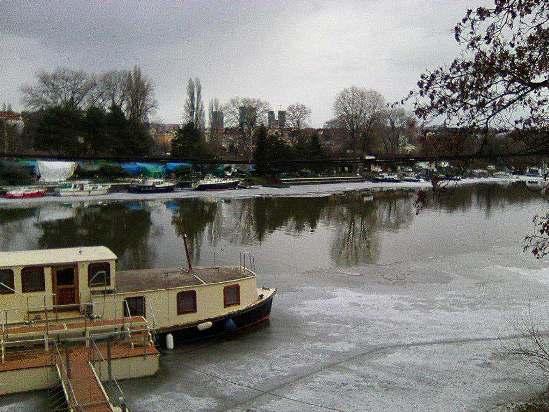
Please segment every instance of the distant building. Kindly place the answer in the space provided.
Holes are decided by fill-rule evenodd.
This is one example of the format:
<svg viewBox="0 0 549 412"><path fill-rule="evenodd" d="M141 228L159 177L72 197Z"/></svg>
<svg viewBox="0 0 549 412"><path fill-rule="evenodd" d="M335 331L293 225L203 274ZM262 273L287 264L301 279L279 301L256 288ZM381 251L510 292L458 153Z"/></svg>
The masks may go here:
<svg viewBox="0 0 549 412"><path fill-rule="evenodd" d="M269 111L268 114L268 127L269 129L276 128L277 126L276 122L275 113L274 111Z"/></svg>
<svg viewBox="0 0 549 412"><path fill-rule="evenodd" d="M278 112L278 127L282 129L286 127L286 111L280 110Z"/></svg>
<svg viewBox="0 0 549 412"><path fill-rule="evenodd" d="M276 118L275 113L274 111L269 111L268 114L268 124L267 124L269 129L279 129L277 128L284 129L286 126L286 111L280 110L278 112L278 118Z"/></svg>

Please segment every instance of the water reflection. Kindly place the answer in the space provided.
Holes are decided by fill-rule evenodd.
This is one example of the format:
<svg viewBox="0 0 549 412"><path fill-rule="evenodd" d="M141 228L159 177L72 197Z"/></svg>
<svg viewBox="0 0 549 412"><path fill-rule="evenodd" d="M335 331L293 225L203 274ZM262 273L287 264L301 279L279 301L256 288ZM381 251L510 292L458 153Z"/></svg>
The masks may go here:
<svg viewBox="0 0 549 412"><path fill-rule="evenodd" d="M152 251L147 243L151 226L150 211L145 207L136 207L132 204L116 203L110 203L103 205L94 205L86 207L75 207L73 217L52 220L38 221L34 224L41 230L38 239L38 247L43 248L56 248L80 246L90 246L103 245L108 247L118 255L122 265L132 267L146 267L150 265Z"/></svg>
<svg viewBox="0 0 549 412"><path fill-rule="evenodd" d="M177 235L182 238L184 234L187 234L193 254L193 261L200 261L200 252L202 248L205 232L207 232L206 238L209 243L215 245L219 235L222 224L222 220L218 201L197 199L185 199L176 206L173 202L169 203L167 209L172 210L174 214L171 221L175 228Z"/></svg>
<svg viewBox="0 0 549 412"><path fill-rule="evenodd" d="M346 266L378 262L389 246L383 243L388 234L407 231L412 242L419 235L410 229L416 218L415 192L382 192L372 195L365 192L351 192L321 197L271 197L239 199L184 199L161 202L117 202L92 205L46 205L29 208L0 208L0 246L2 250L99 245L109 246L120 258L120 267L133 268L181 264L181 240L185 232L189 238L195 263L212 262L213 249L231 248L231 254L243 246L258 248L275 238L289 236L295 240L277 244L276 250L268 252L281 257L295 252L295 248L306 247L304 238L313 238L317 245L326 245L331 265ZM451 214L465 212L471 209L480 210L487 220L501 209L511 205L519 207L530 202L544 202L540 195L518 186L478 185L457 187L434 195L428 193L421 215L427 214L440 223L440 212ZM427 230L438 231L434 224ZM310 265L316 262L305 262Z"/></svg>

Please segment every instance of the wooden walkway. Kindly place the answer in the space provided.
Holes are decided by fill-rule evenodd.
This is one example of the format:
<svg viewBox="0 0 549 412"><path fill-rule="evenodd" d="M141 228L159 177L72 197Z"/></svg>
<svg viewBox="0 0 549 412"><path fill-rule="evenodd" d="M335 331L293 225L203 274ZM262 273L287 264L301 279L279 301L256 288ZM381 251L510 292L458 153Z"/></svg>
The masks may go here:
<svg viewBox="0 0 549 412"><path fill-rule="evenodd" d="M68 357L69 362L68 369L68 377L65 368L59 368L59 375L68 396L69 407L73 408L78 411L93 412L112 412L113 408L105 391L89 360L89 351L84 346L70 349Z"/></svg>

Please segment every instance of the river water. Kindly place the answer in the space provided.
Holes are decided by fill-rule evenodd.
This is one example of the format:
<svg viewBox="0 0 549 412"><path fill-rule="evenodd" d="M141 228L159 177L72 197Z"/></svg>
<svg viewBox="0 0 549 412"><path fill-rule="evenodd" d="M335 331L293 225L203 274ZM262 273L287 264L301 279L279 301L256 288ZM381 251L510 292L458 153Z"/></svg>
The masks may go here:
<svg viewBox="0 0 549 412"><path fill-rule="evenodd" d="M259 284L277 287L270 325L234 338L181 347L163 356L158 376L122 383L132 411L225 410L475 410L496 408L510 401L526 399L542 389L545 382L540 373L507 352L520 322L530 311L542 327L549 302L549 264L521 251L522 238L532 230L531 217L547 210L549 201L520 185L478 184L453 188L435 196L429 193L425 204L417 208L415 191L355 192L309 196L232 198L210 197L137 201L116 201L39 204L26 207L0 206L0 250L10 250L97 245L109 246L119 257L119 269L186 265L182 237L185 232L191 240L194 265L238 264L241 251L254 257ZM0 397L0 411L33 409L48 410L48 392Z"/></svg>

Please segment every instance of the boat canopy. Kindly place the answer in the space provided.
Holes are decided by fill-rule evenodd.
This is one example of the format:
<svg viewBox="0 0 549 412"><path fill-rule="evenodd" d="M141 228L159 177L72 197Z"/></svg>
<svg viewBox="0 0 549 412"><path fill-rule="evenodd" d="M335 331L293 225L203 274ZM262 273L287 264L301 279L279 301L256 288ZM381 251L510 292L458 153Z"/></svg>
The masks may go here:
<svg viewBox="0 0 549 412"><path fill-rule="evenodd" d="M81 262L86 262L116 260L117 256L109 249L103 246L97 246L95 247L84 247L56 249L0 252L0 267L4 267L63 264Z"/></svg>
<svg viewBox="0 0 549 412"><path fill-rule="evenodd" d="M40 176L40 181L46 183L52 183L61 182L66 180L70 178L74 173L76 169L77 164L76 162L54 161L37 161L37 171Z"/></svg>

